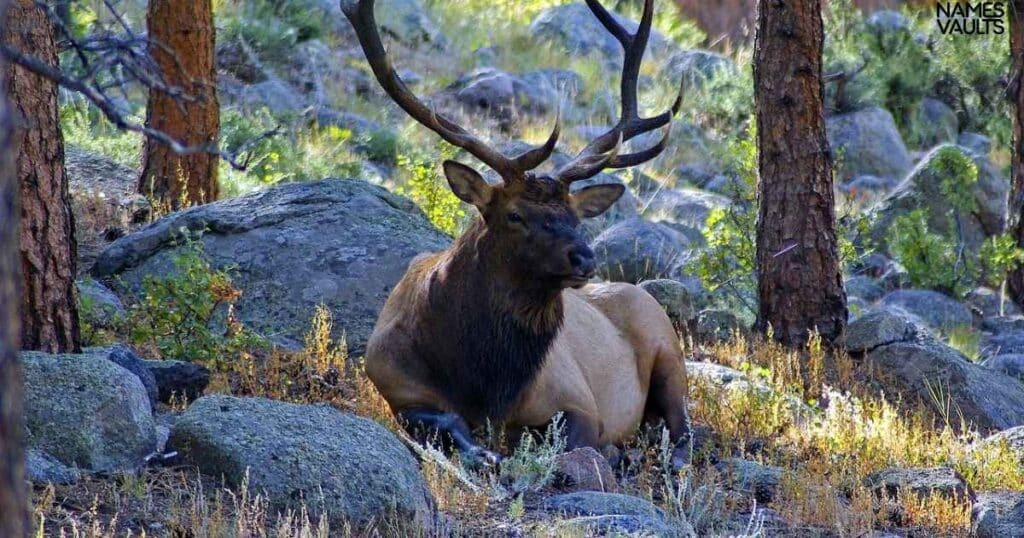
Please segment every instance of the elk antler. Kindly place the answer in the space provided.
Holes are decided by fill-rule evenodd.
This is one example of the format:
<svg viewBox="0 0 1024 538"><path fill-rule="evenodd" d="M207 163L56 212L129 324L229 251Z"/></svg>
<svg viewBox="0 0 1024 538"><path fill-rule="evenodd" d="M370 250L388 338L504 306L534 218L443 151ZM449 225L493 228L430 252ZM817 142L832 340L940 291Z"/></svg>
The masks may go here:
<svg viewBox="0 0 1024 538"><path fill-rule="evenodd" d="M621 116L617 124L588 144L575 158L555 172L556 177L567 183L590 178L607 168L624 168L637 165L652 159L661 153L667 145L672 118L680 109L683 96L683 85L675 102L669 110L657 116L649 118L640 118L638 112L637 90L640 66L650 35L653 18L653 0L645 0L642 18L635 34L630 34L598 0L585 0L588 6L608 32L612 34L624 48L624 58L621 85ZM629 154L619 155L620 145L639 135L666 126L665 134L658 143L647 149Z"/></svg>
<svg viewBox="0 0 1024 538"><path fill-rule="evenodd" d="M387 94L411 117L436 133L449 143L465 150L499 173L505 181L514 181L523 177L526 171L534 169L548 159L554 151L560 132L560 126L558 120L546 143L510 159L445 116L435 112L414 95L395 72L380 37L374 14L374 0L341 0L342 10L353 26L373 73Z"/></svg>

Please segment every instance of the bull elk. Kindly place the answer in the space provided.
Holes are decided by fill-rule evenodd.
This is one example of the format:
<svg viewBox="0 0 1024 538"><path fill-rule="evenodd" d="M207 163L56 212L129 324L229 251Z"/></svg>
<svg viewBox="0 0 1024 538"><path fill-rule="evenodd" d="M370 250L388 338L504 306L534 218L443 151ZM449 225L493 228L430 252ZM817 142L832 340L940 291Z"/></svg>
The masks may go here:
<svg viewBox="0 0 1024 538"><path fill-rule="evenodd" d="M660 305L642 289L626 283L588 284L596 269L595 256L578 229L581 218L595 217L608 209L625 191L621 184L600 184L572 190L571 185L606 170L635 166L656 157L666 147L671 119L680 107L682 92L670 110L648 119L638 115L637 81L652 24L653 0L646 0L638 30L631 34L596 0L586 2L601 24L620 42L625 52L621 85L621 117L615 125L588 144L574 159L550 174L534 171L552 155L559 137L558 121L545 144L509 158L418 99L396 75L382 43L374 15L374 0L342 0L343 11L353 26L372 71L384 90L406 113L454 146L464 149L500 175L502 182L490 185L474 168L449 160L442 165L454 195L477 208L480 215L446 251L417 256L389 296L366 348L366 371L397 417L415 434L439 435L472 461L495 464L501 456L475 443L469 426L503 423L512 431L541 426L562 412L568 447L603 446L625 442L645 419L665 419L679 461L689 438L686 376L677 335ZM640 134L666 128L658 144L634 153L620 153L621 145Z"/></svg>

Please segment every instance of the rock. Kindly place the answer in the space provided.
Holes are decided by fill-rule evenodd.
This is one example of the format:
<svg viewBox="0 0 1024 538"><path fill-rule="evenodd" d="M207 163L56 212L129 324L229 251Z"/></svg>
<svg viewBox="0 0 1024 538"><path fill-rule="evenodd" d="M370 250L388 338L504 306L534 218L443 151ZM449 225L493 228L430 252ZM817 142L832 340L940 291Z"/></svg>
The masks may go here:
<svg viewBox="0 0 1024 538"><path fill-rule="evenodd" d="M595 54L606 63L615 66L621 66L623 59L623 52L620 44L600 23L587 6L582 3L573 3L551 7L544 10L531 22L530 31L534 36L557 43L572 55L582 56ZM655 30L652 30L649 43L649 52L652 58L665 56L675 48L671 42ZM636 22L614 14L620 23L630 32L635 32L638 26Z"/></svg>
<svg viewBox="0 0 1024 538"><path fill-rule="evenodd" d="M783 468L763 465L757 462L735 458L729 458L716 464L716 468L724 475L731 486L747 495L754 497L759 504L768 504L774 499L783 475Z"/></svg>
<svg viewBox="0 0 1024 538"><path fill-rule="evenodd" d="M44 484L51 483L55 485L63 485L72 484L81 479L81 473L73 467L65 465L45 452L29 448L26 452L26 473L29 480L35 484Z"/></svg>
<svg viewBox="0 0 1024 538"><path fill-rule="evenodd" d="M974 522L974 530L976 538L1024 538L1024 492L998 491L1000 492L982 492L977 495L977 500L972 511L972 518Z"/></svg>
<svg viewBox="0 0 1024 538"><path fill-rule="evenodd" d="M918 326L908 317L886 310L876 310L862 315L850 323L845 331L843 344L849 352L856 353L868 352L879 347L900 342L913 342L927 337L927 331Z"/></svg>
<svg viewBox="0 0 1024 538"><path fill-rule="evenodd" d="M557 456L555 461L556 485L562 491L596 491L612 493L620 493L621 489L610 464L601 454L591 447L582 447Z"/></svg>
<svg viewBox="0 0 1024 538"><path fill-rule="evenodd" d="M139 358L133 350L122 343L107 347L84 348L83 353L103 355L109 360L127 370L136 376L143 385L152 407L156 407L158 391L155 378L146 365L146 361Z"/></svg>
<svg viewBox="0 0 1024 538"><path fill-rule="evenodd" d="M893 179L869 175L860 175L849 180L841 184L839 189L852 199L865 204L875 203L881 199L893 189L897 185L897 181Z"/></svg>
<svg viewBox="0 0 1024 538"><path fill-rule="evenodd" d="M642 281L639 286L656 299L665 310L668 316L677 327L686 327L698 317L690 290L684 285L676 280L664 279Z"/></svg>
<svg viewBox="0 0 1024 538"><path fill-rule="evenodd" d="M885 289L879 284L877 280L869 276L863 275L857 275L849 277L845 280L844 285L846 291L849 296L854 296L859 297L869 302L874 302L881 298L885 293Z"/></svg>
<svg viewBox="0 0 1024 538"><path fill-rule="evenodd" d="M988 356L1019 354L1024 354L1024 331L1016 330L992 335L985 335L982 337L981 346Z"/></svg>
<svg viewBox="0 0 1024 538"><path fill-rule="evenodd" d="M1024 315L1017 315L1013 316L1001 316L984 318L981 323L981 330L991 334L996 335L1019 332L1024 332Z"/></svg>
<svg viewBox="0 0 1024 538"><path fill-rule="evenodd" d="M884 109L873 107L858 111L829 117L826 122L829 142L833 152L843 157L837 163L837 174L844 180L863 175L871 175L896 180L903 177L912 167L912 162L909 154L890 113Z"/></svg>
<svg viewBox="0 0 1024 538"><path fill-rule="evenodd" d="M122 301L108 288L90 277L76 281L80 308L79 310L82 320L94 327L101 328L112 328L118 320L125 318L126 312Z"/></svg>
<svg viewBox="0 0 1024 538"><path fill-rule="evenodd" d="M981 445L987 445L1005 443L1008 448L1019 456L1020 461L1024 464L1024 425L1009 428L993 434L981 441Z"/></svg>
<svg viewBox="0 0 1024 538"><path fill-rule="evenodd" d="M935 406L935 390L942 390L943 408L938 410L939 415L946 413L946 408L956 410L951 419L952 427L958 427L959 417L983 431L1004 429L1024 423L1024 386L1017 380L971 362L958 352L933 339L919 342L899 342L879 347L866 354L866 363L878 374L881 387L889 398L900 398L909 403L920 402L928 406Z"/></svg>
<svg viewBox="0 0 1024 538"><path fill-rule="evenodd" d="M848 295L847 300L848 318L848 322L852 322L868 312L871 306L869 302L859 297L852 295Z"/></svg>
<svg viewBox="0 0 1024 538"><path fill-rule="evenodd" d="M670 59L668 66L670 80L684 80L691 85L698 85L721 74L733 75L738 73L735 63L726 56L706 50L694 49L679 52Z"/></svg>
<svg viewBox="0 0 1024 538"><path fill-rule="evenodd" d="M149 399L145 387L137 376L108 359L106 350L80 354L49 354L37 352L23 352L20 357L25 391L24 405L27 448L47 453L62 464L93 472L116 472L137 469L156 448L156 432Z"/></svg>
<svg viewBox="0 0 1024 538"><path fill-rule="evenodd" d="M613 225L639 217L639 202L628 186L622 196L607 210L599 216L583 220L582 226L584 234L592 241ZM592 185L607 184L623 184L617 176L602 173L592 178L576 182L570 187L570 192L574 192Z"/></svg>
<svg viewBox="0 0 1024 538"><path fill-rule="evenodd" d="M189 362L173 360L153 360L145 362L148 369L154 377L157 385L159 402L169 403L176 399L180 400L192 401L201 397L210 380L210 371L204 366Z"/></svg>
<svg viewBox="0 0 1024 538"><path fill-rule="evenodd" d="M985 367L1012 377L1024 382L1024 354L1014 353L1009 354L1001 354L993 356L985 360L982 364Z"/></svg>
<svg viewBox="0 0 1024 538"><path fill-rule="evenodd" d="M909 30L910 22L906 16L899 11L889 10L880 10L873 13L867 18L866 23L867 27L878 34L891 33Z"/></svg>
<svg viewBox="0 0 1024 538"><path fill-rule="evenodd" d="M925 97L917 106L911 114L909 142L921 148L930 148L939 144L956 142L959 130L959 122L955 112L943 102L936 99Z"/></svg>
<svg viewBox="0 0 1024 538"><path fill-rule="evenodd" d="M655 279L670 276L675 268L685 262L691 254L690 241L682 234L663 224L649 222L636 217L615 224L600 234L591 244L597 258L599 275L606 280L637 283L649 279Z"/></svg>
<svg viewBox="0 0 1024 538"><path fill-rule="evenodd" d="M884 296L879 302L879 306L891 309L898 309L909 313L924 321L932 330L947 331L958 328L969 327L973 324L973 317L969 309L961 303L939 292L928 290L896 290Z"/></svg>
<svg viewBox="0 0 1024 538"><path fill-rule="evenodd" d="M911 492L921 497L937 493L945 497L974 501L976 495L960 474L951 468L943 467L919 468L911 469L891 468L873 473L864 479L865 485L880 495L895 498L897 494Z"/></svg>
<svg viewBox="0 0 1024 538"><path fill-rule="evenodd" d="M520 79L529 87L541 87L554 92L558 95L563 95L572 101L582 95L585 89L585 81L579 73L566 69L547 68L526 72L520 75Z"/></svg>
<svg viewBox="0 0 1024 538"><path fill-rule="evenodd" d="M377 3L376 20L384 32L404 44L411 45L425 43L437 46L443 46L447 41L434 21L429 17L428 12L419 0L385 0ZM342 0L346 2L353 0Z"/></svg>
<svg viewBox="0 0 1024 538"><path fill-rule="evenodd" d="M616 493L584 492L576 492L549 497L543 501L542 510L564 516L578 516L568 521L575 526L580 525L590 528L598 527L602 532L635 533L651 533L676 536L695 536L692 528L685 521L672 525L663 511L644 499Z"/></svg>
<svg viewBox="0 0 1024 538"><path fill-rule="evenodd" d="M205 474L221 477L231 486L238 487L247 477L253 492L263 492L274 510L298 509L302 500L315 520L325 512L333 526L346 522L358 527L382 520L408 524L413 529L429 529L433 523L433 500L420 474L416 460L400 441L382 426L368 419L347 414L327 406L298 405L258 398L239 398L219 395L203 397L191 405L176 421L171 433L170 446L182 452L185 459Z"/></svg>
<svg viewBox="0 0 1024 538"><path fill-rule="evenodd" d="M713 343L731 340L737 331L744 335L749 331L735 314L727 310L721 309L705 309L698 313L696 328L698 342Z"/></svg>
<svg viewBox="0 0 1024 538"><path fill-rule="evenodd" d="M558 107L561 100L560 85L579 87L583 82L574 80L572 76L580 77L571 71L546 70L532 72L522 76L513 75L495 68L485 67L476 69L460 77L444 91L449 94L468 111L482 114L500 121L507 129L520 114L537 116L551 113Z"/></svg>
<svg viewBox="0 0 1024 538"><path fill-rule="evenodd" d="M433 227L411 201L361 181L333 179L289 184L259 192L174 213L112 244L98 259L93 275L102 278L119 279L131 291L138 292L145 275L164 275L174 273L173 257L180 251L180 239L184 229L195 233L207 229L201 240L204 255L216 269L231 267L232 283L244 293L236 304L236 316L250 328L274 337L279 344L298 349L307 331L309 321L317 305L323 303L334 313L334 338L339 339L345 333L352 356L361 355L376 318L392 286L402 277L410 260L419 253L444 249L451 240Z"/></svg>
<svg viewBox="0 0 1024 538"><path fill-rule="evenodd" d="M249 108L265 107L275 114L297 113L306 106L303 96L296 90L280 79L272 78L255 84L244 86L238 98L242 105Z"/></svg>
<svg viewBox="0 0 1024 538"><path fill-rule="evenodd" d="M255 57L255 50L251 56L237 39L217 40L215 51L215 62L218 70L229 73L238 80L247 84L253 84L267 80L267 75L260 64L259 59Z"/></svg>
<svg viewBox="0 0 1024 538"><path fill-rule="evenodd" d="M983 287L978 287L970 292L965 299L966 305L973 311L983 318L987 318L1009 316L1018 316L1022 314L1021 310L1009 296L1001 297L998 291Z"/></svg>
<svg viewBox="0 0 1024 538"><path fill-rule="evenodd" d="M729 199L719 195L695 189L685 189L661 189L647 200L646 207L643 214L647 218L656 222L665 221L688 227L700 232L705 229L707 218L713 210L728 208L731 203Z"/></svg>
<svg viewBox="0 0 1024 538"><path fill-rule="evenodd" d="M895 219L919 208L926 209L929 231L949 237L956 237L957 216L967 250L976 254L986 236L1001 233L1006 221L1008 182L1002 178L987 159L972 157L962 148L946 144L937 147L927 154L910 173L889 195L870 210L874 218L870 233L872 238L883 247L887 245L890 227ZM957 211L944 189L943 184L960 180L951 176L951 164L964 156L972 158L978 170L977 182L969 186L975 208L972 212Z"/></svg>
<svg viewBox="0 0 1024 538"><path fill-rule="evenodd" d="M965 148L976 155L988 155L991 150L991 140L982 134L970 132L962 132L958 137L956 143L960 146Z"/></svg>

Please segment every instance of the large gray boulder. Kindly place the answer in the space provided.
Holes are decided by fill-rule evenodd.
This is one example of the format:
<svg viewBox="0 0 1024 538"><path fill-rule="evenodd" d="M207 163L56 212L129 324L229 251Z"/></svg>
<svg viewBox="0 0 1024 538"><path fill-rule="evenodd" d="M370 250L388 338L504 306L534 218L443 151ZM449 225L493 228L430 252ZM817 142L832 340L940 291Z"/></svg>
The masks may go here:
<svg viewBox="0 0 1024 538"><path fill-rule="evenodd" d="M100 255L93 272L98 277L120 280L130 291L138 292L145 275L164 275L175 272L173 260L180 251L183 231L202 232L203 256L216 268L230 268L235 286L244 292L236 306L236 314L248 326L285 346L298 347L308 329L308 323L317 305L323 303L334 313L334 338L347 334L348 347L356 355L361 354L380 310L390 290L403 275L411 259L419 253L445 249L451 240L433 227L411 201L359 180L328 180L288 184L268 190L175 213L113 243Z"/></svg>
<svg viewBox="0 0 1024 538"><path fill-rule="evenodd" d="M959 131L959 122L955 112L946 104L936 99L926 97L917 105L911 114L909 141L917 147L926 149L944 143L956 143Z"/></svg>
<svg viewBox="0 0 1024 538"><path fill-rule="evenodd" d="M460 77L444 91L450 95L467 111L482 114L502 122L508 127L518 115L542 115L555 111L561 100L559 88L564 84L567 88L583 84L572 79L571 75L558 74L573 72L535 71L519 76L491 67L482 67L469 72Z"/></svg>
<svg viewBox="0 0 1024 538"><path fill-rule="evenodd" d="M609 64L621 65L623 58L623 52L620 44L602 25L586 5L582 1L544 9L531 23L530 30L533 35L557 44L570 54L583 56L594 54ZM649 43L649 53L655 57L666 56L673 51L674 45L657 31L652 30ZM620 23L630 32L635 32L638 26L636 22L615 14Z"/></svg>
<svg viewBox="0 0 1024 538"><path fill-rule="evenodd" d="M660 190L648 197L643 197L644 209L643 213L645 217L656 222L663 221L687 227L700 232L704 230L707 219L713 210L727 208L731 203L729 199L720 195L696 189L683 188L677 189L666 189Z"/></svg>
<svg viewBox="0 0 1024 538"><path fill-rule="evenodd" d="M971 362L955 350L935 340L927 339L923 341L899 342L875 348L865 355L865 361L878 376L877 380L887 396L909 402L919 402L934 408L939 405L935 399L937 393L942 395L942 408L935 409L938 416L956 409L950 420L958 427L959 417L983 431L1000 430L1024 424L1024 384L1013 378Z"/></svg>
<svg viewBox="0 0 1024 538"><path fill-rule="evenodd" d="M650 222L639 218L635 218L619 222L604 231L591 243L598 262L598 275L607 280L637 283L644 280L661 278L671 276L676 268L689 259L692 253L692 243L685 235L663 224Z"/></svg>
<svg viewBox="0 0 1024 538"><path fill-rule="evenodd" d="M987 159L970 153L966 148L945 144L935 148L927 154L900 184L885 198L869 210L874 218L870 236L880 245L887 246L890 227L895 219L918 208L925 209L929 231L951 238L962 235L965 246L971 253L977 253L985 237L1001 233L1006 224L1008 183ZM973 199L973 208L969 211L958 210L954 205L944 186L963 179L952 175L957 172L952 163L962 157L969 157L978 169L977 181L968 187Z"/></svg>
<svg viewBox="0 0 1024 538"><path fill-rule="evenodd" d="M862 175L871 175L885 178L896 179L902 178L912 167L912 161L891 114L884 109L873 107L854 112L828 117L826 124L828 137L832 150L842 157L837 162L839 175L843 181Z"/></svg>
<svg viewBox="0 0 1024 538"><path fill-rule="evenodd" d="M236 487L247 477L252 491L264 493L274 510L298 509L303 501L315 520L325 513L333 524L349 523L362 527L374 521L392 521L421 530L433 526L434 502L420 474L416 460L400 441L384 427L368 419L357 417L327 406L298 405L259 398L240 398L225 396L207 396L196 401L176 420L171 433L170 446L182 452L185 459L205 474L217 477Z"/></svg>
<svg viewBox="0 0 1024 538"><path fill-rule="evenodd" d="M923 321L933 330L944 331L971 326L973 322L973 317L969 309L963 304L948 296L938 292L929 290L910 289L893 291L883 297L879 302L879 307L908 313Z"/></svg>
<svg viewBox="0 0 1024 538"><path fill-rule="evenodd" d="M979 538L1024 538L1024 492L999 491L979 493L972 511L975 535Z"/></svg>
<svg viewBox="0 0 1024 538"><path fill-rule="evenodd" d="M108 359L106 349L82 354L49 354L37 352L25 352L20 356L25 392L24 408L27 447L45 453L66 466L97 472L129 471L140 467L157 448L156 427L146 389L137 376Z"/></svg>
<svg viewBox="0 0 1024 538"><path fill-rule="evenodd" d="M909 342L921 340L928 337L927 331L916 324L912 318L899 313L886 310L875 310L864 314L849 323L844 334L842 343L847 350L853 353L869 352L879 347L899 342Z"/></svg>

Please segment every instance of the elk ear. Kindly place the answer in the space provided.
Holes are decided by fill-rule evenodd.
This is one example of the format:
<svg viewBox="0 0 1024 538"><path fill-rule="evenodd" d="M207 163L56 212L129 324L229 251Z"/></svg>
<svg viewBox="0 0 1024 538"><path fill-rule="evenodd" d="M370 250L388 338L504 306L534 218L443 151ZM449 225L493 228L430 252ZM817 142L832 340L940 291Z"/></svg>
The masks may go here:
<svg viewBox="0 0 1024 538"><path fill-rule="evenodd" d="M451 189L458 198L481 209L489 203L492 197L493 189L477 171L470 167L452 160L446 160L443 164L443 168Z"/></svg>
<svg viewBox="0 0 1024 538"><path fill-rule="evenodd" d="M611 183L609 184L602 184L585 187L575 192L570 195L571 202L576 211L584 218L588 218L597 216L601 214L611 207L625 192L625 185Z"/></svg>

